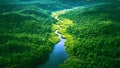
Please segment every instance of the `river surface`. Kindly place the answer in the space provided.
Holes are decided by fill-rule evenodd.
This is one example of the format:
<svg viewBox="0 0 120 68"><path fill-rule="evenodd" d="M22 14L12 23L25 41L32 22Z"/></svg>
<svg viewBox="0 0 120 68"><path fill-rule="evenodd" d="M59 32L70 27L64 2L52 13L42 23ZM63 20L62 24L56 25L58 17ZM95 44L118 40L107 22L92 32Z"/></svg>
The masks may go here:
<svg viewBox="0 0 120 68"><path fill-rule="evenodd" d="M59 65L63 63L64 63L65 59L66 61L68 57L68 55L65 50L64 44L66 40L67 39L63 39L61 34L59 33L59 29L63 29L59 26L63 26L62 25L58 25L58 28L55 32L56 35L58 35L58 38L61 40L55 45L53 50L49 56L49 58L46 62L36 68L58 68ZM63 23L65 22L61 20L57 17L59 16L55 16L55 19L61 22L62 23Z"/></svg>

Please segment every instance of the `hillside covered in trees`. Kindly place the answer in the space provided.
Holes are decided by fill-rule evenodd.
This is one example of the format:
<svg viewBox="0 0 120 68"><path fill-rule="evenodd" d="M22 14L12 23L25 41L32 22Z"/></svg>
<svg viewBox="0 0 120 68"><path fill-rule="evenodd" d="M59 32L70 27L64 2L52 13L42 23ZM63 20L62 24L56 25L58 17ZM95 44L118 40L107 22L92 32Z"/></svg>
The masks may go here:
<svg viewBox="0 0 120 68"><path fill-rule="evenodd" d="M70 35L70 38L69 36L65 36L66 41L65 44L65 48L68 54L68 58L64 63L60 65L60 68L119 68L120 66L120 13L120 0L0 0L0 68L36 68L38 65L43 63L49 59L49 56L53 49L55 44L59 41L59 40L56 34L54 33L56 29L53 28L60 24L63 24L58 21L52 16L52 12L58 12L62 10L64 11L65 10L70 9L75 7L79 7L83 6L85 8L79 8L70 10L57 17L58 20L60 17L60 21L67 22L67 24L59 27L65 27L65 30L60 29L62 36L66 35Z"/></svg>
<svg viewBox="0 0 120 68"><path fill-rule="evenodd" d="M64 14L60 16L63 17L67 18L71 20L73 20L74 24L67 29L67 33L71 34L73 37L73 39L70 39L68 36L68 42L66 42L66 47L67 51L69 54L69 58L62 66L61 64L61 68L119 68L120 66L120 30L120 10L120 4L118 3L113 3L109 4L104 4L93 6L87 7L81 10L71 11Z"/></svg>
<svg viewBox="0 0 120 68"><path fill-rule="evenodd" d="M41 63L47 59L49 54L52 50L53 46L56 42L57 41L51 41L54 39L52 35L52 24L53 24L57 21L49 15L51 15L51 12L44 10L37 9L33 8L33 9L26 7L26 9L20 9L20 7L18 11L9 11L9 6L7 7L4 6L6 11L7 8L8 12L2 12L1 10L0 19L0 67L3 68L29 68L36 65L36 64ZM15 8L10 8L10 10L17 9ZM3 6L2 9L3 10L4 10Z"/></svg>

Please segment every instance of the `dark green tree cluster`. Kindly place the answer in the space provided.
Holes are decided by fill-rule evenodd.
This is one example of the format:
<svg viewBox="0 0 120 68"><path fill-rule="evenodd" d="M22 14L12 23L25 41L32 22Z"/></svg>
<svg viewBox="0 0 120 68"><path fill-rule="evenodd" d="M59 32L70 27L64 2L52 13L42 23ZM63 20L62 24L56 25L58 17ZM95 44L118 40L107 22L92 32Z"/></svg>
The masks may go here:
<svg viewBox="0 0 120 68"><path fill-rule="evenodd" d="M74 42L75 43L68 42L66 43L66 47L68 54L69 52L70 57L62 66L61 64L61 68L119 68L120 66L120 18L120 4L118 3L112 4L106 4L94 6L86 8L82 9L84 10L71 11L63 15L62 16L70 19L74 21L74 25L70 26L67 30L68 33L72 34Z"/></svg>
<svg viewBox="0 0 120 68"><path fill-rule="evenodd" d="M110 2L120 2L120 0L0 0L0 11L1 9L0 13L7 12L17 11L21 9L25 9L26 7L30 7L40 9L48 10L52 11L56 11L64 9L68 9L73 7L82 6L93 4L101 3Z"/></svg>
<svg viewBox="0 0 120 68"><path fill-rule="evenodd" d="M35 8L37 8L39 10L40 9L52 11L55 11L68 8L71 8L71 6L61 3L56 1L57 2L47 1L49 2L45 1L48 3L44 3L40 1L39 3L39 1L37 2L33 3L35 2L31 3L28 3L30 2L24 3L21 2L17 3L19 2L15 3L17 2L11 3L9 4L7 1L4 5L4 3L0 3L0 11L1 9L0 13L8 12L17 11L21 9L32 8L30 9ZM53 6L54 6L54 7L53 8Z"/></svg>
<svg viewBox="0 0 120 68"><path fill-rule="evenodd" d="M49 53L50 53L53 47L53 45L57 42L51 41L52 25L52 24L56 22L56 20L50 16L51 13L45 10L27 9L27 8L22 10L11 12L5 12L0 14L0 68L32 68L36 65L40 63L42 63L49 57ZM9 6L8 9L9 11Z"/></svg>

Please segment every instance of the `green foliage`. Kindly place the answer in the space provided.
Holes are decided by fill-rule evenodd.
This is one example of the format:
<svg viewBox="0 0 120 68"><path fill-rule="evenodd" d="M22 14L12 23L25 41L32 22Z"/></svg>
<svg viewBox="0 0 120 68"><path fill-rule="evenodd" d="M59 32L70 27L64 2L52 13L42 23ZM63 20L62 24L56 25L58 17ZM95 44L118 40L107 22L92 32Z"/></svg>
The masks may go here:
<svg viewBox="0 0 120 68"><path fill-rule="evenodd" d="M0 2L0 9L1 11L0 11L0 15L1 13L6 13L6 12L15 12L15 11L23 10L24 8L25 10L29 8L29 9L33 9L34 8L34 9L37 9L38 11L49 10L49 11L57 11L57 10L66 9L66 8L71 8L71 6L68 4L68 5L64 4L57 1L54 2L54 1L45 1L45 0L42 0L42 1L37 1L36 3L34 0L33 2L21 2L21 1L18 2L15 1L15 2L13 1L13 3L5 2L5 3ZM40 10L40 9L43 9L43 10ZM43 2L42 2L43 1ZM54 6L54 7L53 6Z"/></svg>
<svg viewBox="0 0 120 68"><path fill-rule="evenodd" d="M74 25L69 27L67 30L67 32L73 35L74 39L75 39L73 44L68 44L71 42L67 42L66 44L67 48L66 47L68 54L69 52L70 58L64 63L66 64L61 65L61 68L119 68L120 66L120 52L119 54L120 48L120 18L120 11L119 7L120 5L118 3L112 4L107 4L95 6L89 7L82 10L72 11L67 13L63 15L62 16L70 19L74 21Z"/></svg>
<svg viewBox="0 0 120 68"><path fill-rule="evenodd" d="M25 10L20 10L16 12L8 12L1 14L0 15L0 67L3 68L28 68L33 67L37 64L39 63L43 63L49 56L49 54L51 51L53 47L53 46L56 42L51 41L52 25L52 24L56 22L56 20L50 16L50 12L43 10L39 11L31 9L27 9Z"/></svg>
<svg viewBox="0 0 120 68"><path fill-rule="evenodd" d="M28 10L24 10L20 12L23 14L27 14L34 15L39 17L46 18L50 16L50 12L43 10L38 11L34 9L33 10L29 9Z"/></svg>

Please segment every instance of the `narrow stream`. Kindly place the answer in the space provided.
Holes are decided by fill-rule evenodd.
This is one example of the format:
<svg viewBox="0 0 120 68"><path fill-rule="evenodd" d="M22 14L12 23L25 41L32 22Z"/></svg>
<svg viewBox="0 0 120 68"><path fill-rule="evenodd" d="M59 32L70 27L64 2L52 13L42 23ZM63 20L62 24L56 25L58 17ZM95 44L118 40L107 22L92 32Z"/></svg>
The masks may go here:
<svg viewBox="0 0 120 68"><path fill-rule="evenodd" d="M53 50L50 55L48 60L43 64L37 67L38 68L58 68L59 65L63 63L64 63L65 59L66 61L68 57L68 55L65 50L64 44L66 40L67 39L63 39L61 34L57 31L60 31L58 30L63 28L59 27L62 25L58 25L58 28L55 32L56 35L57 33L59 40L60 38L60 42L59 42L55 45ZM63 21L59 19L58 20L58 16L54 16L56 17L54 18L62 23L64 23L64 21Z"/></svg>

